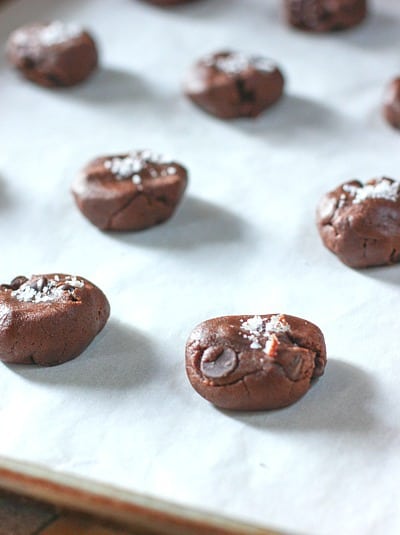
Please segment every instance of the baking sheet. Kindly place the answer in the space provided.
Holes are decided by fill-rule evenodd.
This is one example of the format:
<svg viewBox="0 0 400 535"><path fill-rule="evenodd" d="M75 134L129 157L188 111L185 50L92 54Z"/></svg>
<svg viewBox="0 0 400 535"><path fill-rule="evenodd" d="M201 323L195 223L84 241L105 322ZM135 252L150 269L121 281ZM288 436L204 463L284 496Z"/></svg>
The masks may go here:
<svg viewBox="0 0 400 535"><path fill-rule="evenodd" d="M279 21L279 2L256 0L206 0L164 11L132 0L72 0L68 2L17 0L0 8L0 37L2 49L9 31L28 21L55 18L80 22L91 28L101 44L102 70L84 86L66 91L47 91L22 81L0 60L0 191L1 279L5 282L18 274L60 271L85 276L100 286L110 299L113 314L107 327L79 359L53 369L0 366L0 454L199 508L292 531L323 534L399 533L400 519L396 498L400 473L400 372L397 329L400 266L356 272L342 265L322 247L314 225L315 206L322 193L353 176L364 180L384 174L399 179L399 135L384 124L379 110L383 87L400 69L400 10L396 0L375 2L373 15L365 25L350 32L325 36L306 35L288 30ZM330 362L325 375L298 404L272 413L236 414L216 410L191 390L184 373L184 343L191 329L202 320L224 314L255 314L279 311L304 317L320 325L326 336ZM137 234L105 234L90 225L75 208L68 188L79 168L94 156L146 146L175 157L191 169L190 186L180 210L168 224ZM269 55L281 64L287 76L287 97L257 121L222 122L202 114L181 96L180 83L186 69L200 54L227 47Z"/></svg>

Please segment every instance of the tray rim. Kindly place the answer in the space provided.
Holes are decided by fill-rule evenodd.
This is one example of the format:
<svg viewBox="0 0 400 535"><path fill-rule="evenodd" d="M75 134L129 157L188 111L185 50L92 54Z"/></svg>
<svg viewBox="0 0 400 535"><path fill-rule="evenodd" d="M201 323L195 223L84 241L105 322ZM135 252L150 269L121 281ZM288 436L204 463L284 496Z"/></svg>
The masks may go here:
<svg viewBox="0 0 400 535"><path fill-rule="evenodd" d="M43 466L0 456L0 487L25 496L84 513L93 514L124 524L128 527L145 529L162 534L200 535L206 533L210 535L283 535L282 531L278 531L192 508L180 505L155 497L69 474L63 471L56 471Z"/></svg>

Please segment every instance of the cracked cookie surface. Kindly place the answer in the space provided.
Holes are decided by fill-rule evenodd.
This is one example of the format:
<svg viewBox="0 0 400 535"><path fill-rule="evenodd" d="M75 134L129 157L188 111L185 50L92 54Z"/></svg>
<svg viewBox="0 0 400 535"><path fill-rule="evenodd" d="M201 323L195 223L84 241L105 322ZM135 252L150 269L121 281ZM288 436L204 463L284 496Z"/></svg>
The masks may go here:
<svg viewBox="0 0 400 535"><path fill-rule="evenodd" d="M185 191L188 180L188 172L182 165L163 156L148 150L142 150L121 155L100 157L89 163L82 171L72 185L72 192L78 207L85 217L93 224L103 230L126 231L139 231L163 223L173 215Z"/></svg>
<svg viewBox="0 0 400 535"><path fill-rule="evenodd" d="M378 179L374 179L364 184L357 180L344 183L334 190L326 194L321 200L317 208L317 226L324 245L344 263L352 268L363 268L398 263L400 259L400 183L392 179L383 177Z"/></svg>
<svg viewBox="0 0 400 535"><path fill-rule="evenodd" d="M307 392L313 380L324 373L326 361L326 351L324 338L320 329L308 321L292 316L281 314L269 314L260 316L228 316L211 319L202 323L193 330L186 344L186 369L189 380L194 388L200 395L220 408L236 410L264 410L281 408L294 403Z"/></svg>
<svg viewBox="0 0 400 535"><path fill-rule="evenodd" d="M203 57L191 68L184 83L185 94L198 106L210 114L223 119L230 119L242 117L256 117L279 100L283 94L284 84L284 77L277 65L270 59L259 56L250 56L239 52L229 51L223 51Z"/></svg>
<svg viewBox="0 0 400 535"><path fill-rule="evenodd" d="M36 364L42 366L53 366L75 358L88 346L93 339L104 327L110 314L110 308L107 298L100 289L84 278L57 273L56 274L34 275L29 278L22 276L14 278L9 284L0 284L0 360L14 364Z"/></svg>

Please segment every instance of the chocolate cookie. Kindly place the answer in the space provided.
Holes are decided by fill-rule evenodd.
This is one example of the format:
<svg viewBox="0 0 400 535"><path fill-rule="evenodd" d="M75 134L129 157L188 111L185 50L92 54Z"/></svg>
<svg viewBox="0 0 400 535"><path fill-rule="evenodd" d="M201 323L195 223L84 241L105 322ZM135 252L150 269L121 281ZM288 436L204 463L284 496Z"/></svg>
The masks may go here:
<svg viewBox="0 0 400 535"><path fill-rule="evenodd" d="M367 15L367 0L285 0L285 11L287 20L289 24L299 29L312 32L325 32L341 30L353 27L361 23Z"/></svg>
<svg viewBox="0 0 400 535"><path fill-rule="evenodd" d="M341 261L351 267L358 268L393 264L400 261L400 183L389 178L382 178L369 181L364 185L356 180L343 184L323 197L319 204L317 211L317 224L322 239L325 246L339 257Z"/></svg>
<svg viewBox="0 0 400 535"><path fill-rule="evenodd" d="M55 21L50 23L32 23L18 29L11 34L7 44L7 55L11 64L20 71L25 78L39 85L51 88L73 86L85 80L95 69L98 63L98 55L96 45L90 34L78 26Z"/></svg>
<svg viewBox="0 0 400 535"><path fill-rule="evenodd" d="M147 150L116 156L100 157L89 163L80 174L72 186L72 190L76 203L83 214L97 227L104 230L116 230L120 231L141 230L162 223L172 216L185 190L187 183L187 171L183 166L169 159Z"/></svg>
<svg viewBox="0 0 400 535"><path fill-rule="evenodd" d="M238 410L263 410L280 408L292 404L307 392L313 379L323 374L326 362L326 351L324 338L319 328L307 321L296 317L281 314L273 315L269 314L261 316L233 316L221 317L205 321L195 328L188 340L186 347L186 371L191 384L200 395L220 408Z"/></svg>
<svg viewBox="0 0 400 535"><path fill-rule="evenodd" d="M393 80L387 89L386 95L385 95L383 112L386 119L394 128L400 129L400 77Z"/></svg>
<svg viewBox="0 0 400 535"><path fill-rule="evenodd" d="M103 328L109 316L110 308L107 299L100 289L84 278L61 274L33 275L30 279L23 276L16 277L11 283L0 285L0 361L16 364L36 364L42 366L50 366L57 365L77 357Z"/></svg>
<svg viewBox="0 0 400 535"><path fill-rule="evenodd" d="M194 103L207 112L222 119L229 119L243 117L255 117L278 101L283 94L284 80L282 73L272 60L257 56L247 56L241 53L226 51L207 56L199 60L191 69L184 84L184 90L186 94Z"/></svg>

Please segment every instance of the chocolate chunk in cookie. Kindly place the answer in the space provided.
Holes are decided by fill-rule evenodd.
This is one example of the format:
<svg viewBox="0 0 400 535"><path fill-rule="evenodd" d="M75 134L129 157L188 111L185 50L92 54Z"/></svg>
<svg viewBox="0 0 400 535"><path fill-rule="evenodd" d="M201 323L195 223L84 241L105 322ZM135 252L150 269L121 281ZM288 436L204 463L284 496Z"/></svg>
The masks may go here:
<svg viewBox="0 0 400 535"><path fill-rule="evenodd" d="M90 34L79 26L56 21L49 23L32 23L15 30L11 35L7 44L7 55L10 63L21 72L24 77L37 84L49 88L67 87L78 84L87 78L96 68L98 64L98 54L96 45Z"/></svg>
<svg viewBox="0 0 400 535"><path fill-rule="evenodd" d="M0 361L16 364L36 364L42 366L53 366L75 358L80 355L105 325L110 313L109 303L101 290L84 278L61 274L49 274L45 275L35 275L29 278L21 276L15 278L8 284L0 284Z"/></svg>
<svg viewBox="0 0 400 535"><path fill-rule="evenodd" d="M186 345L186 369L188 377L193 387L200 395L220 408L238 410L263 410L280 408L294 403L308 391L313 380L324 373L326 362L326 351L324 338L319 328L307 321L296 317L280 314L259 316L227 316L208 320L197 326L191 334Z"/></svg>
<svg viewBox="0 0 400 535"><path fill-rule="evenodd" d="M351 267L358 268L392 264L400 261L400 183L389 178L381 178L372 180L364 184L356 180L343 184L323 197L320 202L317 209L317 225L324 245L335 254L344 263Z"/></svg>
<svg viewBox="0 0 400 535"><path fill-rule="evenodd" d="M395 128L400 129L400 76L391 82L387 89L384 100L384 105L383 110L384 116L389 124L390 124Z"/></svg>
<svg viewBox="0 0 400 535"><path fill-rule="evenodd" d="M144 150L122 155L101 157L94 160L85 167L72 186L72 190L76 203L83 214L97 227L104 230L133 231L145 229L164 222L171 217L180 201L187 185L188 175L187 170L180 164L148 150Z"/></svg>
<svg viewBox="0 0 400 535"><path fill-rule="evenodd" d="M367 14L367 0L284 0L286 18L289 24L299 29L311 32L327 32L347 29L355 26L361 23L365 18Z"/></svg>
<svg viewBox="0 0 400 535"><path fill-rule="evenodd" d="M284 80L282 73L275 63L269 59L258 56L248 56L242 53L226 51L206 56L198 61L189 72L184 85L184 90L187 96L197 105L205 111L222 119L229 119L243 117L256 117L279 100L283 94Z"/></svg>

